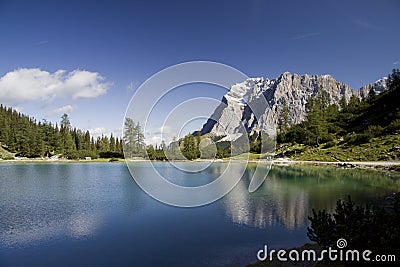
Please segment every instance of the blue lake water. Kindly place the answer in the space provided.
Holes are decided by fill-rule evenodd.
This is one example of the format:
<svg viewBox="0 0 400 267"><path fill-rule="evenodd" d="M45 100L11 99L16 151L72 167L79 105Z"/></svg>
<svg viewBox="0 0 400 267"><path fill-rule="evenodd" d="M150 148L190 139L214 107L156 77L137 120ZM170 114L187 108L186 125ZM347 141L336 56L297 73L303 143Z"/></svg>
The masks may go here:
<svg viewBox="0 0 400 267"><path fill-rule="evenodd" d="M250 166L246 171L242 180L227 196L211 204L196 208L177 208L158 202L144 193L131 177L125 163L50 163L34 164L0 163L0 266L243 266L256 260L256 252L266 244L272 248L289 248L309 242L306 233L311 208L334 210L337 198L343 198L350 194L357 203L379 203L387 194L400 190L400 179L369 171L314 167L286 167L274 166L262 187L254 193L248 194L249 174L255 170ZM191 176L180 172L167 163L156 162L156 166L160 172L169 173L170 180L179 184L192 186L209 182L215 179L218 170L201 172Z"/></svg>

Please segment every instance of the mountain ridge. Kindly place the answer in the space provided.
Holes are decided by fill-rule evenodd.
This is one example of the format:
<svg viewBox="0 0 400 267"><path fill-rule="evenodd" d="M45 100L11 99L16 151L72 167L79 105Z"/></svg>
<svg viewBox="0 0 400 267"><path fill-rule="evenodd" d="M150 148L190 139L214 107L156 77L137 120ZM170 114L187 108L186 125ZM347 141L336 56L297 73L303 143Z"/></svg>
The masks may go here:
<svg viewBox="0 0 400 267"><path fill-rule="evenodd" d="M223 96L221 104L217 107L212 115L204 125L201 130L202 135L209 133L218 136L233 134L243 133L244 129L249 133L262 130L271 130L266 128L266 125L272 125L277 126L284 110L286 108L289 116L289 125L298 124L306 119L308 99L315 97L321 89L325 90L327 93L329 104L337 104L340 108L342 100L345 100L347 104L352 96L362 99L367 98L371 89L378 94L386 90L388 79L384 77L371 84L363 86L357 90L353 89L345 83L338 81L332 76L328 74L322 75L298 74L285 72L275 79L263 78L249 78L242 82L232 85L228 93ZM257 104L261 97L265 98L269 106L261 108L263 110L253 110L258 109Z"/></svg>

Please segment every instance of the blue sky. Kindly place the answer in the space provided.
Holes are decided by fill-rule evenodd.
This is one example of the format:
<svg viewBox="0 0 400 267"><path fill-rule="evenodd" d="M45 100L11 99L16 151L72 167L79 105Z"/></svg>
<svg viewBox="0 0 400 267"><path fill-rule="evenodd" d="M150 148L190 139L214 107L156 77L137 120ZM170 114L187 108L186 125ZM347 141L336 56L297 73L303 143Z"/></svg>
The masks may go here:
<svg viewBox="0 0 400 267"><path fill-rule="evenodd" d="M400 1L264 1L260 0L240 1L16 1L0 1L0 103L11 105L38 119L46 118L54 122L59 121L60 112L65 111L70 114L72 124L79 128L97 130L96 132L117 132L122 125L124 113L134 90L149 77L159 71L174 64L196 60L207 60L219 62L235 67L251 77L265 77L274 78L284 71L313 74L329 74L356 89L389 73L393 67L399 67L400 55L399 49ZM27 77L35 80L39 75L48 87L46 92L19 82ZM197 88L219 99L224 92ZM76 91L74 85L81 86L91 85L85 92ZM29 95L36 90L40 90L37 97Z"/></svg>

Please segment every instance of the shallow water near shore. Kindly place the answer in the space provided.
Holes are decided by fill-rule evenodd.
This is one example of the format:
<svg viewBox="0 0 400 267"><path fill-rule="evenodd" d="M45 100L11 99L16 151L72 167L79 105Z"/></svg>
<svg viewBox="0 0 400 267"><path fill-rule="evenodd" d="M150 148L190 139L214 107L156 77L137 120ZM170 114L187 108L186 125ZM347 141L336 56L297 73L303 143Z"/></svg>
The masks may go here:
<svg viewBox="0 0 400 267"><path fill-rule="evenodd" d="M256 261L256 252L266 244L275 249L299 246L309 241L306 234L311 208L334 210L337 199L350 195L356 203L380 203L386 195L400 190L400 178L372 171L342 169L326 167L273 166L264 184L254 193L248 193L249 178L256 167L250 164L246 170L244 176L233 190L223 198L211 204L196 208L177 208L163 204L146 195L134 181L124 163L2 163L0 167L0 266L242 266ZM179 184L190 186L212 182L218 175L218 162L207 171L186 174L178 171L167 163L158 162L154 164L161 173L167 173L170 180Z"/></svg>

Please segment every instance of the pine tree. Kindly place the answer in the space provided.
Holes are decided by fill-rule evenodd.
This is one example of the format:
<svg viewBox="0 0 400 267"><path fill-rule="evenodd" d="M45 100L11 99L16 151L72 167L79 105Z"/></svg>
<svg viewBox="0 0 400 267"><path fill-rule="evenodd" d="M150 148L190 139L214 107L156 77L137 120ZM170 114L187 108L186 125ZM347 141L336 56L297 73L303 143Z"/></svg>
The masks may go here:
<svg viewBox="0 0 400 267"><path fill-rule="evenodd" d="M69 118L67 114L65 113L64 113L61 118L61 122L60 124L61 128L63 128L69 130L70 130L71 126Z"/></svg>
<svg viewBox="0 0 400 267"><path fill-rule="evenodd" d="M367 101L370 103L372 103L375 99L376 97L376 93L372 86L370 84L369 89Z"/></svg>
<svg viewBox="0 0 400 267"><path fill-rule="evenodd" d="M34 137L32 150L30 156L39 157L43 156L45 151L45 147L43 135L42 130L39 123L39 127L36 127L36 129L34 132Z"/></svg>
<svg viewBox="0 0 400 267"><path fill-rule="evenodd" d="M89 131L84 132L76 128L71 129L71 124L67 114L63 114L60 124L53 125L45 120L38 122L34 119L15 111L0 104L0 145L18 156L33 157L49 157L56 154L64 154L64 156L71 158L82 158L86 155L94 157L97 157L97 146L101 147L107 151L112 149L120 155L122 154L122 144L121 140L117 140L112 136L109 141L108 136L104 136L98 143L91 137Z"/></svg>
<svg viewBox="0 0 400 267"><path fill-rule="evenodd" d="M131 118L126 118L124 128L124 134L123 138L124 140L124 151L127 153L128 157L132 157L134 155L135 147L135 141L136 143L135 134L135 126L136 126L134 122Z"/></svg>
<svg viewBox="0 0 400 267"><path fill-rule="evenodd" d="M76 149L75 142L72 136L71 130L71 126L70 121L68 115L64 113L61 118L60 126L61 126L60 130L62 142L62 154L66 154L70 153Z"/></svg>
<svg viewBox="0 0 400 267"><path fill-rule="evenodd" d="M87 130L84 137L83 145L83 149L86 150L91 150L91 140L89 131Z"/></svg>
<svg viewBox="0 0 400 267"><path fill-rule="evenodd" d="M72 136L71 132L67 131L64 136L63 138L64 144L64 153L67 154L68 154L76 150L75 143Z"/></svg>
<svg viewBox="0 0 400 267"><path fill-rule="evenodd" d="M110 144L109 140L107 136L103 136L103 134L101 139L102 145L102 152L106 152L110 151Z"/></svg>
<svg viewBox="0 0 400 267"><path fill-rule="evenodd" d="M95 144L96 149L98 152L102 152L103 150L103 146L102 137L98 136L95 143L96 145Z"/></svg>
<svg viewBox="0 0 400 267"><path fill-rule="evenodd" d="M147 149L147 155L150 160L155 160L156 158L156 153L154 148L153 145L149 145Z"/></svg>
<svg viewBox="0 0 400 267"><path fill-rule="evenodd" d="M136 142L135 147L136 145L136 150L139 155L142 155L145 145L144 138L144 134L142 132L141 127L138 121L134 129L136 141L134 142Z"/></svg>
<svg viewBox="0 0 400 267"><path fill-rule="evenodd" d="M313 98L309 98L308 103L307 125L310 133L308 143L311 145L320 145L320 139L325 137L328 135L327 118L327 114L328 100L327 93L324 89L320 89L316 97Z"/></svg>
<svg viewBox="0 0 400 267"><path fill-rule="evenodd" d="M123 153L122 146L122 140L120 140L117 136L115 143L115 152L121 154Z"/></svg>
<svg viewBox="0 0 400 267"><path fill-rule="evenodd" d="M123 146L123 141L121 138L119 141L119 149L118 149L121 154L124 153Z"/></svg>
<svg viewBox="0 0 400 267"><path fill-rule="evenodd" d="M352 95L347 106L347 111L351 113L355 113L359 107L360 103L360 102L359 98L354 95Z"/></svg>
<svg viewBox="0 0 400 267"><path fill-rule="evenodd" d="M183 151L182 152L185 157L190 160L197 158L197 150L196 141L195 137L191 134L189 134L184 137Z"/></svg>
<svg viewBox="0 0 400 267"><path fill-rule="evenodd" d="M116 148L115 137L114 139L112 132L111 134L109 144L109 151L114 152L116 152Z"/></svg>
<svg viewBox="0 0 400 267"><path fill-rule="evenodd" d="M91 140L90 145L91 151L96 152L97 152L96 141L95 143L94 137L91 137Z"/></svg>
<svg viewBox="0 0 400 267"><path fill-rule="evenodd" d="M144 156L145 148L144 135L142 132L139 122L136 125L133 120L129 118L126 118L125 122L124 133L124 148L125 152L129 157L138 156Z"/></svg>
<svg viewBox="0 0 400 267"><path fill-rule="evenodd" d="M347 106L347 101L345 96L343 96L341 100L340 105L341 109L345 109Z"/></svg>
<svg viewBox="0 0 400 267"><path fill-rule="evenodd" d="M2 114L0 114L0 143L6 145L4 144L8 144L10 141L10 134L11 130L10 128L10 124L7 117L3 113L5 113L6 112L2 112ZM2 106L1 109L2 110L3 110Z"/></svg>
<svg viewBox="0 0 400 267"><path fill-rule="evenodd" d="M59 130L57 123L56 125L53 133L53 137L51 139L51 143L50 143L52 148L53 148L55 153L63 153L63 145L61 141L62 141L61 134Z"/></svg>
<svg viewBox="0 0 400 267"><path fill-rule="evenodd" d="M180 155L179 141L176 140L178 139L174 136L172 140L168 146L168 148L166 152L166 156L171 160L178 159L182 159L182 157Z"/></svg>
<svg viewBox="0 0 400 267"><path fill-rule="evenodd" d="M286 100L287 99L283 99L282 104L282 110L279 119L278 124L279 130L280 132L284 132L289 127L290 123L290 118L288 106Z"/></svg>

